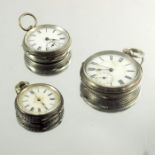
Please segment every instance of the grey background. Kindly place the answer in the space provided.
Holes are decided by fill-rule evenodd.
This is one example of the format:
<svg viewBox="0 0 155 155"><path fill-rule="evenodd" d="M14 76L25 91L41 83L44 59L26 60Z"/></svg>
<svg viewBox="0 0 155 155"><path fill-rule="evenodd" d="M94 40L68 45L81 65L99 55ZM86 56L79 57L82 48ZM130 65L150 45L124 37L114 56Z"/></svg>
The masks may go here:
<svg viewBox="0 0 155 155"><path fill-rule="evenodd" d="M61 0L0 0L0 67L1 74L0 75L0 150L0 155L48 155L52 154L57 155L144 155L155 155L155 99L154 97L155 75L154 67L155 63L155 1L153 0ZM79 72L81 64L88 56L98 51L111 49L120 50L132 47L141 48L145 53L145 62L143 66L144 72L142 83L142 90L137 103L131 108L123 112L117 113L104 113L96 111L90 107L81 99L79 89L80 81ZM72 62L69 68L64 72L58 75L46 77L33 74L25 67L23 59L23 51L21 45L23 37L25 33L18 27L18 18L20 14L27 11L32 13L38 18L39 24L56 24L61 26L68 30L72 38ZM14 88L17 83L23 79L32 83L42 82L51 84L60 90L65 100L65 114L62 124L53 130L43 133L33 133L26 130L18 125L15 115L14 102L16 95Z"/></svg>

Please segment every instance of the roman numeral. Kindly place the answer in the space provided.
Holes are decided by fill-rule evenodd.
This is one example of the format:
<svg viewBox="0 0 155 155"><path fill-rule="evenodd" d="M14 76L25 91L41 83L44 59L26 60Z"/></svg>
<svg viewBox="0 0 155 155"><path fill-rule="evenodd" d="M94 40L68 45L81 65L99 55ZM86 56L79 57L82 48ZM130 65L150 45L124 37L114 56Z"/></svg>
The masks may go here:
<svg viewBox="0 0 155 155"><path fill-rule="evenodd" d="M97 69L94 68L88 68L89 71L93 71Z"/></svg>
<svg viewBox="0 0 155 155"><path fill-rule="evenodd" d="M133 79L131 77L126 75L125 78L127 79L131 79L129 80Z"/></svg>
<svg viewBox="0 0 155 155"><path fill-rule="evenodd" d="M34 111L34 107L33 106L30 110L30 111Z"/></svg>
<svg viewBox="0 0 155 155"><path fill-rule="evenodd" d="M46 93L47 89L45 89L43 93Z"/></svg>
<svg viewBox="0 0 155 155"><path fill-rule="evenodd" d="M31 105L25 105L25 108L29 107Z"/></svg>
<svg viewBox="0 0 155 155"><path fill-rule="evenodd" d="M99 56L100 60L104 61L104 60L101 56L100 58Z"/></svg>
<svg viewBox="0 0 155 155"><path fill-rule="evenodd" d="M50 98L50 100L55 100L55 98Z"/></svg>
<svg viewBox="0 0 155 155"><path fill-rule="evenodd" d="M133 70L127 70L127 72L136 72Z"/></svg>
<svg viewBox="0 0 155 155"><path fill-rule="evenodd" d="M33 90L29 92L32 94L35 94Z"/></svg>
<svg viewBox="0 0 155 155"><path fill-rule="evenodd" d="M121 62L125 59L121 57L120 57L118 61Z"/></svg>
<svg viewBox="0 0 155 155"><path fill-rule="evenodd" d="M31 45L32 47L36 45L36 43L35 43Z"/></svg>
<svg viewBox="0 0 155 155"><path fill-rule="evenodd" d="M94 74L89 77L94 78L98 75Z"/></svg>
<svg viewBox="0 0 155 155"><path fill-rule="evenodd" d="M53 94L51 93L49 94L47 95L50 96Z"/></svg>
<svg viewBox="0 0 155 155"><path fill-rule="evenodd" d="M41 110L42 109L38 108L38 112L41 112Z"/></svg>
<svg viewBox="0 0 155 155"><path fill-rule="evenodd" d="M110 60L112 61L113 60L113 56L111 54L110 56Z"/></svg>
<svg viewBox="0 0 155 155"><path fill-rule="evenodd" d="M61 35L63 33L59 33L56 35Z"/></svg>
<svg viewBox="0 0 155 155"><path fill-rule="evenodd" d="M98 63L94 62L92 62L89 64L98 65Z"/></svg>
<svg viewBox="0 0 155 155"><path fill-rule="evenodd" d="M124 84L124 81L120 79L120 80L117 81L122 85Z"/></svg>

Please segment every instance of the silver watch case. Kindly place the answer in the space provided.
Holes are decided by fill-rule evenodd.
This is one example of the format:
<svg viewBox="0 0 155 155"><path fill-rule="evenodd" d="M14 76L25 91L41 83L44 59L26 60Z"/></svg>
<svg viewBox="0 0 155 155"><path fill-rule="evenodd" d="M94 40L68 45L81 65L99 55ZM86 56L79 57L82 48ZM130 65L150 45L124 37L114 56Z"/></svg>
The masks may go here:
<svg viewBox="0 0 155 155"><path fill-rule="evenodd" d="M49 130L54 128L61 123L63 117L64 109L64 101L62 96L60 92L54 87L50 85L42 83L33 84L29 84L31 85L25 83L25 85L24 86L24 82L20 82L16 87L17 96L16 97L15 102L16 116L19 123L22 126L26 129L30 130L31 131L37 132L41 132ZM59 106L56 109L45 114L41 114L37 115L30 114L24 111L18 106L19 102L19 98L21 94L22 93L31 87L38 86L38 85L41 86L41 85L45 86L45 85L55 91L59 94L60 102ZM18 90L20 91L17 91Z"/></svg>
<svg viewBox="0 0 155 155"><path fill-rule="evenodd" d="M110 50L108 51L102 51L95 54L86 59L87 60L82 63L80 74L81 78L81 85L80 89L81 91L81 95L85 102L87 103L94 108L101 111L111 112L122 111L132 106L139 94L140 90L139 86L142 76L142 68L140 64L130 56L122 52ZM108 53L114 54L112 53L117 54L123 57L127 57L129 59L135 64L136 64L137 70L138 71L136 77L134 78L132 82L126 85L118 87L105 87L96 83L90 79L87 75L86 71L86 67L88 63L92 59L98 56L100 56L104 54L110 54Z"/></svg>
<svg viewBox="0 0 155 155"><path fill-rule="evenodd" d="M33 72L38 74L45 75L54 74L62 71L68 67L70 62L71 54L71 48L70 50L71 43L71 39L69 33L64 29L60 27L59 26L46 24L47 25L41 25L34 27L27 32L24 37L23 42L23 48L25 52L25 61L27 68ZM37 31L37 29L42 28L45 27L55 28L65 32L68 36L68 40L67 42L62 48L50 51L45 52L37 51L28 46L28 42L27 39L32 32ZM60 65L61 63L61 68L60 69ZM64 66L62 66L63 63ZM31 62L33 63L28 63Z"/></svg>

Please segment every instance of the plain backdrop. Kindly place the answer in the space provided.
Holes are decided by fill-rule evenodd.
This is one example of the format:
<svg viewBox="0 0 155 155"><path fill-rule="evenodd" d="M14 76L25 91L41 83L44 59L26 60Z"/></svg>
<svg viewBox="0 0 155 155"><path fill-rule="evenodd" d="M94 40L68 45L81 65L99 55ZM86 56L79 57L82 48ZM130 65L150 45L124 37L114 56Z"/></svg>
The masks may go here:
<svg viewBox="0 0 155 155"><path fill-rule="evenodd" d="M0 0L0 83L0 154L3 155L64 155L155 155L155 89L155 32L155 0ZM141 49L145 52L145 61L143 65L144 74L142 82L141 93L135 105L131 108L123 112L115 113L107 113L99 112L91 108L81 99L79 90L80 82L79 71L82 63L87 57L96 52L104 50L117 50L121 51L124 48L130 48L133 47ZM25 66L23 56L24 53L21 45L25 32L21 30L18 24L18 16L24 12L32 12L37 18L39 24L55 24L63 27L68 30L72 38L72 61L70 67L60 74L53 76L39 76L29 71ZM16 95L14 87L21 80L29 81L31 83L35 83L42 82L51 84L60 90L65 100L65 112L62 124L50 131L42 133L35 133L27 131L18 125L15 114L14 102Z"/></svg>

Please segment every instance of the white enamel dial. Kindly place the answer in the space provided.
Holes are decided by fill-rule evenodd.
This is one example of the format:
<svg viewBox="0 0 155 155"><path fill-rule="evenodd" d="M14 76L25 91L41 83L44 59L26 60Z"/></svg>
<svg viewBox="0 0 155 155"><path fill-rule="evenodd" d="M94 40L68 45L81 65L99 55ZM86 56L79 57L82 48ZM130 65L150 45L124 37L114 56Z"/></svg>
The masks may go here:
<svg viewBox="0 0 155 155"><path fill-rule="evenodd" d="M110 87L119 87L130 84L135 78L138 72L137 65L134 61L124 54L120 54L120 52L109 52L111 51L104 53L95 56L90 59L89 60L86 65L85 71L89 79L100 85Z"/></svg>
<svg viewBox="0 0 155 155"><path fill-rule="evenodd" d="M24 112L29 114L38 115L46 114L50 112L55 110L59 106L61 102L61 98L59 93L53 88L52 89L49 85L37 84L36 85L32 85L29 87L28 87L23 91L21 93L17 100L17 103L20 109Z"/></svg>
<svg viewBox="0 0 155 155"><path fill-rule="evenodd" d="M63 48L65 46L69 39L69 36L67 32L63 29L59 27L50 25L42 25L44 26L39 26L33 30L29 32L25 39L26 39L26 43L28 47L34 51L43 52L47 52L57 50Z"/></svg>

